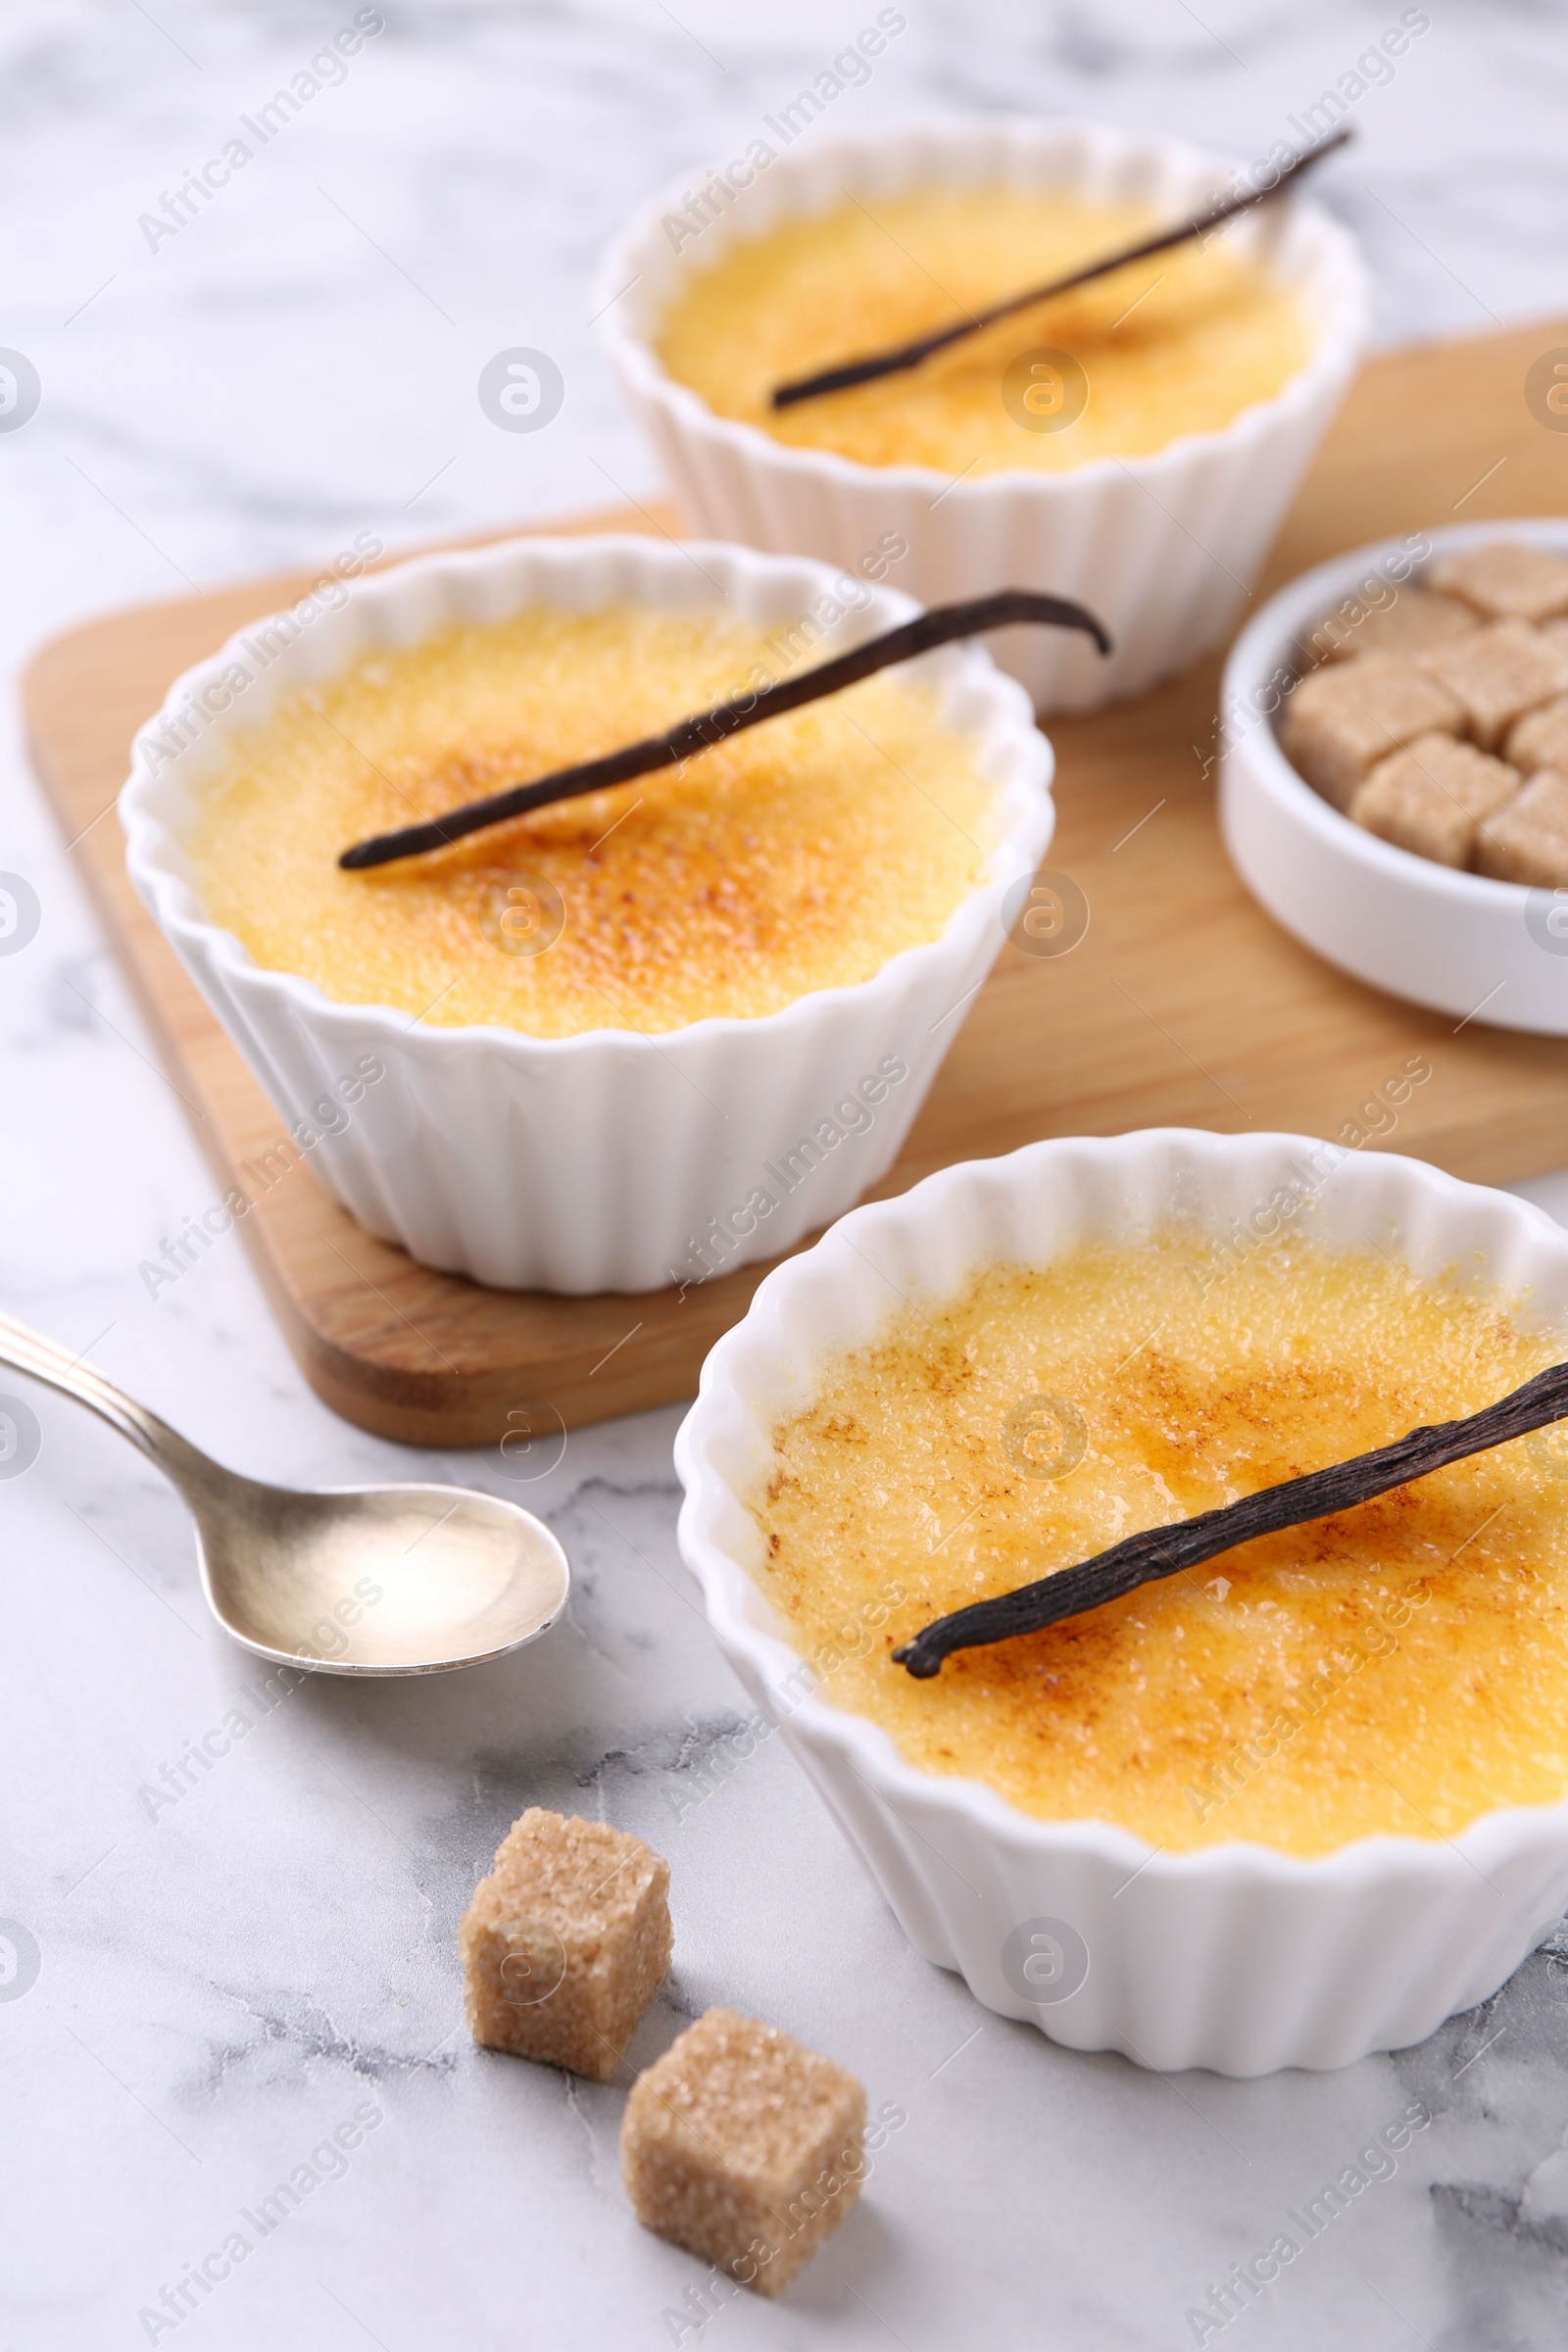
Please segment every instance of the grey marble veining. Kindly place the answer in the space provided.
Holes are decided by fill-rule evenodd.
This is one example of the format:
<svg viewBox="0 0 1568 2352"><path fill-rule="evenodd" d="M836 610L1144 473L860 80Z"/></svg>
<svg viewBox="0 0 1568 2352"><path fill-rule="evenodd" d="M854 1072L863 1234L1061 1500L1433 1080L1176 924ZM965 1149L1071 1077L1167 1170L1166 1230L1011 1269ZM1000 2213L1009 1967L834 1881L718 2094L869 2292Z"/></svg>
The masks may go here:
<svg viewBox="0 0 1568 2352"><path fill-rule="evenodd" d="M749 1746L746 1701L711 1645L674 1549L673 1410L573 1435L559 1465L520 1489L496 1456L412 1457L337 1423L303 1387L232 1236L153 1300L136 1272L213 1185L29 781L7 711L0 862L38 892L38 936L0 966L0 1298L96 1358L221 1459L297 1484L435 1474L520 1494L551 1517L577 1570L571 1619L541 1646L470 1675L382 1688L266 1676L202 1615L181 1507L145 1463L69 1403L33 1391L44 1449L25 1477L0 1481L0 1740L6 1795L0 1911L23 1927L24 1973L0 1984L0 2349L85 2352L148 2342L219 2348L776 2346L1176 2347L1198 2337L1188 2313L1416 2101L1433 2120L1220 2335L1270 2352L1557 2347L1568 2295L1568 1937L1548 1942L1494 2000L1414 2050L1327 2077L1165 2081L992 2017L913 1955L775 1740ZM731 152L876 13L869 0L739 10L708 0L386 5L385 26L176 233L139 225L355 16L348 0L16 0L0 19L0 197L8 229L0 339L39 369L39 414L0 445L0 641L10 669L41 636L95 611L329 555L368 528L388 544L651 493L656 479L594 352L585 285L599 244L629 205L669 173ZM781 2304L702 2302L702 2267L637 2230L616 2180L622 2093L474 2051L460 2026L454 1924L500 1833L528 1800L599 1813L646 1836L672 1861L677 1964L632 2053L646 2060L713 1998L760 2012L843 2059L898 2116L853 2219ZM1568 26L1561 6L1437 1L1391 81L1354 98L1359 144L1323 181L1372 255L1384 339L1465 332L1568 307ZM1401 15L1394 0L1113 0L1027 7L906 0L907 24L838 120L965 106L1099 113L1255 155ZM474 398L483 362L516 343L549 351L566 382L562 415L538 435L497 432ZM163 2301L206 2258L211 2291ZM1526 1189L1562 1211L1566 1180Z"/></svg>

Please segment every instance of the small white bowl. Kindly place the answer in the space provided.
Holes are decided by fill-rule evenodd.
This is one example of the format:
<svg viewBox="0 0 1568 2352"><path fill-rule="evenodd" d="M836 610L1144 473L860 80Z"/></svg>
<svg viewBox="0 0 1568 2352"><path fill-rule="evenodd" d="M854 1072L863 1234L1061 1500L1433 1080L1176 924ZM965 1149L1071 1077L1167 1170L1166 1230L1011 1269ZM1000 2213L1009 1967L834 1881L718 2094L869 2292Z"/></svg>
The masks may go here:
<svg viewBox="0 0 1568 2352"><path fill-rule="evenodd" d="M772 162L700 236L676 251L662 222L685 208L691 174L641 209L605 254L593 297L607 350L665 469L689 527L769 549L806 552L853 566L891 532L908 544L896 577L927 606L1014 585L1077 598L1100 616L1115 640L1109 661L1069 635L1027 629L999 633L992 649L1044 711L1087 709L1142 690L1223 641L1352 372L1368 329L1369 284L1353 239L1325 213L1298 197L1261 208L1231 232L1304 297L1319 325L1312 358L1275 398L1247 409L1221 431L1180 437L1151 456L1096 460L1061 475L1019 469L955 481L925 466L868 466L831 452L783 444L754 425L721 416L666 372L653 346L659 322L679 288L734 243L855 196L873 202L935 183L1064 186L1112 202L1149 202L1161 219L1184 219L1229 183L1234 163L1183 143L1086 122L991 117L939 119L811 137Z"/></svg>
<svg viewBox="0 0 1568 2352"><path fill-rule="evenodd" d="M1268 601L1239 637L1226 664L1221 697L1222 755L1219 805L1222 838L1243 880L1277 922L1329 961L1396 996L1480 1025L1568 1036L1568 895L1450 869L1386 842L1351 822L1308 785L1287 759L1273 729L1285 683L1298 673L1299 645L1315 622L1370 582L1419 576L1431 557L1506 537L1524 539L1568 558L1568 519L1473 522L1392 538L1328 561L1297 578Z"/></svg>
<svg viewBox="0 0 1568 2352"><path fill-rule="evenodd" d="M1389 1153L1356 1154L1298 1137L1152 1130L1102 1140L1058 1140L942 1171L896 1200L862 1207L760 1284L748 1314L711 1351L674 1451L685 1494L678 1534L719 1643L758 1705L769 1715L916 1947L931 1961L960 1973L981 2002L1076 2049L1117 2049L1144 2066L1253 2076L1285 2067L1331 2068L1425 2038L1446 2016L1488 1997L1535 1945L1568 1900L1568 1802L1487 1813L1451 1839L1374 1836L1309 1861L1240 1841L1171 1855L1105 1822L1032 1819L978 1782L924 1773L870 1719L826 1705L757 1582L763 1538L745 1500L771 1460L770 1426L808 1400L823 1354L866 1343L901 1298L950 1297L974 1267L999 1260L1040 1264L1081 1237L1139 1240L1179 1205L1223 1239L1288 1187L1325 1245L1362 1246L1373 1231L1419 1276L1474 1264L1501 1294L1526 1293L1546 1324L1568 1322L1568 1234L1527 1203ZM1066 1997L1029 2000L1016 1964L1020 1938L1039 1934L1076 1965Z"/></svg>
<svg viewBox="0 0 1568 2352"><path fill-rule="evenodd" d="M227 731L262 719L282 694L332 675L375 647L409 647L450 622L497 622L535 603L585 612L623 602L682 611L716 604L761 629L796 622L826 595L839 611L816 649L824 659L913 615L906 596L837 580L829 566L724 546L608 536L531 539L414 561L344 587L338 608L255 622L172 686L163 712L139 732L121 804L130 875L156 919L324 1181L364 1226L427 1264L502 1288L637 1292L705 1278L786 1249L839 1214L890 1166L959 1022L948 1017L988 971L1004 941L1003 901L1011 882L1034 871L1053 832L1052 753L1021 691L974 645L947 647L908 667L937 686L943 719L970 732L997 798L996 841L982 885L957 906L940 940L900 953L861 985L810 993L760 1019L711 1018L657 1036L611 1029L548 1040L498 1026L438 1028L391 1007L333 1003L313 981L259 967L239 940L204 915L181 843L202 778L220 762ZM797 1185L736 1234L755 1188L816 1128ZM889 1083L876 1069L890 1055L906 1073ZM368 1084L353 1075L368 1058L384 1073Z"/></svg>

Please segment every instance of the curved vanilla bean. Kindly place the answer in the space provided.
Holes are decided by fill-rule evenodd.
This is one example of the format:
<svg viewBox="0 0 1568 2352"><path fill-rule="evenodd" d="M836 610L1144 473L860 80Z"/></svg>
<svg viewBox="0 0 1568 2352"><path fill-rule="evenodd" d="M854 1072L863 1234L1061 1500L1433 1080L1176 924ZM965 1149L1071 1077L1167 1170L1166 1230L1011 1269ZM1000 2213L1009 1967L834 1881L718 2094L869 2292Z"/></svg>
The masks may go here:
<svg viewBox="0 0 1568 2352"><path fill-rule="evenodd" d="M1147 1530L1077 1565L940 1617L891 1654L918 1680L936 1676L945 1658L959 1649L1000 1642L1095 1609L1150 1582L1168 1577L1260 1536L1325 1517L1369 1500L1408 1482L1568 1416L1567 1363L1549 1367L1500 1400L1464 1419L1413 1431L1393 1444L1270 1488L1174 1525Z"/></svg>
<svg viewBox="0 0 1568 2352"><path fill-rule="evenodd" d="M1239 194L1151 239L1108 256L1066 276L1008 299L977 315L899 348L837 366L807 378L777 385L769 397L775 412L814 397L913 368L932 354L1024 309L1073 289L1126 266L1201 235L1224 220L1279 194L1291 181L1353 135L1349 125L1342 126L1288 167L1271 187Z"/></svg>
<svg viewBox="0 0 1568 2352"><path fill-rule="evenodd" d="M531 782L513 786L431 819L355 844L338 858L340 868L363 869L437 850L466 835L550 804L612 786L670 765L736 733L843 689L878 671L942 645L1004 625L1027 622L1080 629L1091 636L1103 656L1112 644L1101 622L1081 605L1060 597L1014 589L929 610L845 654L783 682L738 698L679 722L665 733Z"/></svg>

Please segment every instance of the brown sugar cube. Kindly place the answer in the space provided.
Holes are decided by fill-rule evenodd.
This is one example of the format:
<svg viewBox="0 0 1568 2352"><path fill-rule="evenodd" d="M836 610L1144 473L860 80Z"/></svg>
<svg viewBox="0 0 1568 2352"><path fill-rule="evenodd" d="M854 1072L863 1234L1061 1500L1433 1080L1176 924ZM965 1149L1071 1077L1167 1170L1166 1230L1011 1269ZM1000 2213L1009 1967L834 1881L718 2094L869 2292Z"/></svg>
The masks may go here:
<svg viewBox="0 0 1568 2352"><path fill-rule="evenodd" d="M1443 558L1431 566L1430 578L1434 587L1467 603L1487 618L1537 622L1568 613L1568 563L1539 547L1523 540L1503 539Z"/></svg>
<svg viewBox="0 0 1568 2352"><path fill-rule="evenodd" d="M629 2096L620 2136L623 2180L640 2222L763 2295L777 2295L845 2217L858 2195L864 2169L865 2092L848 2072L765 2024L711 2007L637 2081Z"/></svg>
<svg viewBox="0 0 1568 2352"><path fill-rule="evenodd" d="M1457 697L1414 661L1394 655L1368 654L1352 662L1328 665L1300 680L1288 699L1281 729L1282 748L1302 776L1338 808L1345 809L1355 788L1377 761L1423 733L1435 731L1457 733L1463 712Z"/></svg>
<svg viewBox="0 0 1568 2352"><path fill-rule="evenodd" d="M1507 760L1527 774L1544 766L1568 773L1568 693L1521 718L1509 732L1505 748ZM1568 646L1568 631L1562 641Z"/></svg>
<svg viewBox="0 0 1568 2352"><path fill-rule="evenodd" d="M1494 750L1522 716L1568 691L1568 647L1552 643L1519 621L1505 620L1489 625L1452 645L1418 657L1418 665L1440 679L1458 697L1463 709L1463 730L1486 750Z"/></svg>
<svg viewBox="0 0 1568 2352"><path fill-rule="evenodd" d="M1438 594L1412 583L1399 588L1389 604L1365 608L1353 596L1316 624L1306 640L1312 652L1326 661L1339 662L1375 653L1413 655L1431 650L1474 631L1481 624L1475 612L1457 599Z"/></svg>
<svg viewBox="0 0 1568 2352"><path fill-rule="evenodd" d="M1523 779L1515 768L1468 744L1441 734L1428 734L1377 764L1353 795L1348 813L1354 822L1396 846L1457 869L1468 865L1476 845L1477 823L1498 810L1518 790Z"/></svg>
<svg viewBox="0 0 1568 2352"><path fill-rule="evenodd" d="M1479 828L1475 863L1477 871L1498 879L1544 887L1568 885L1568 778L1550 770L1540 770L1502 809Z"/></svg>
<svg viewBox="0 0 1568 2352"><path fill-rule="evenodd" d="M558 2066L593 2080L607 2081L615 2073L633 2032L668 1968L672 1949L667 1864L638 1838L600 1823L529 1807L500 1843L491 1874L480 1882L459 1927L467 2019L475 2042Z"/></svg>
<svg viewBox="0 0 1568 2352"><path fill-rule="evenodd" d="M1568 646L1568 616L1547 621L1539 625L1539 634L1549 644L1560 647Z"/></svg>

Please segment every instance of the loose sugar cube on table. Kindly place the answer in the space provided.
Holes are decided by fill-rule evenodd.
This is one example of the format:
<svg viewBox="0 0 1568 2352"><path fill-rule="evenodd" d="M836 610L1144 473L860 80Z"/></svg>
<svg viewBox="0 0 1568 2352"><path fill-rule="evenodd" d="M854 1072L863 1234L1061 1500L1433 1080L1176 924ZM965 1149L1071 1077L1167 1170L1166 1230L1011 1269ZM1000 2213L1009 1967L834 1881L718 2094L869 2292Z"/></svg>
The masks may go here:
<svg viewBox="0 0 1568 2352"><path fill-rule="evenodd" d="M1516 768L1451 737L1430 733L1377 764L1352 797L1348 813L1354 822L1396 846L1457 869L1469 864L1476 846L1478 822L1492 816L1517 793L1523 780Z"/></svg>
<svg viewBox="0 0 1568 2352"><path fill-rule="evenodd" d="M634 2085L625 2111L620 2141L624 2181L640 2222L761 2294L777 2294L845 2217L857 2198L864 2170L865 2092L847 2071L771 2027L717 2006L707 2011Z"/></svg>
<svg viewBox="0 0 1568 2352"><path fill-rule="evenodd" d="M1568 886L1568 778L1550 770L1540 770L1502 809L1479 828L1475 864L1478 871L1497 879L1542 887Z"/></svg>
<svg viewBox="0 0 1568 2352"><path fill-rule="evenodd" d="M1568 613L1568 562L1524 540L1495 541L1440 559L1430 569L1432 587L1463 600L1487 618L1539 622Z"/></svg>
<svg viewBox="0 0 1568 2352"><path fill-rule="evenodd" d="M608 2081L617 2069L633 2032L668 1968L672 1947L666 1863L637 1838L602 1824L531 1807L520 1816L497 1850L493 1870L478 1886L459 1928L468 2025L477 2043L558 2066L593 2080Z"/></svg>
<svg viewBox="0 0 1568 2352"><path fill-rule="evenodd" d="M1353 661L1327 665L1302 679L1288 698L1281 729L1282 749L1303 777L1337 808L1344 809L1372 765L1416 737L1433 731L1457 733L1462 714L1459 699L1415 661L1393 655L1367 654Z"/></svg>
<svg viewBox="0 0 1568 2352"><path fill-rule="evenodd" d="M1458 698L1463 711L1462 730L1485 750L1494 750L1523 716L1568 692L1568 648L1518 621L1502 619L1453 644L1418 657L1419 664Z"/></svg>

